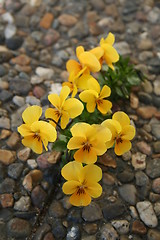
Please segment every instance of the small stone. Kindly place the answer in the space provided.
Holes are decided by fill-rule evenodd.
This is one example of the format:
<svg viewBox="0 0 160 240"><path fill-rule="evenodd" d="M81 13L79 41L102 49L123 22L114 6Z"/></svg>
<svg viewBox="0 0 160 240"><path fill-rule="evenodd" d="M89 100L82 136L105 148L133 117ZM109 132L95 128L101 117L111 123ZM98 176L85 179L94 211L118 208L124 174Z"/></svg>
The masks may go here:
<svg viewBox="0 0 160 240"><path fill-rule="evenodd" d="M9 129L11 128L10 119L6 117L0 117L0 128Z"/></svg>
<svg viewBox="0 0 160 240"><path fill-rule="evenodd" d="M146 225L149 227L153 228L157 226L158 222L157 218L153 209L153 208L152 204L148 201L144 201L142 202L138 202L136 205L138 211L141 219L145 224Z"/></svg>
<svg viewBox="0 0 160 240"><path fill-rule="evenodd" d="M105 185L112 186L115 184L115 178L111 175L107 173L104 173L103 176L103 182Z"/></svg>
<svg viewBox="0 0 160 240"><path fill-rule="evenodd" d="M155 178L160 177L160 159L158 158L154 158L156 159L149 160L147 163L146 171L147 175L151 178Z"/></svg>
<svg viewBox="0 0 160 240"><path fill-rule="evenodd" d="M12 151L0 149L0 162L1 162L6 165L8 165L12 163L16 160L16 152L14 151Z"/></svg>
<svg viewBox="0 0 160 240"><path fill-rule="evenodd" d="M0 140L1 140L5 139L11 135L11 131L4 129L3 128L0 134Z"/></svg>
<svg viewBox="0 0 160 240"><path fill-rule="evenodd" d="M2 90L0 93L0 101L5 102L9 101L9 99L10 101L13 95L12 93L7 90Z"/></svg>
<svg viewBox="0 0 160 240"><path fill-rule="evenodd" d="M131 182L134 178L134 173L132 169L128 167L127 166L124 170L124 171L121 172L121 171L117 173L117 177L120 182L122 183L126 183Z"/></svg>
<svg viewBox="0 0 160 240"><path fill-rule="evenodd" d="M160 178L155 178L157 179L154 179L152 184L152 188L154 192L160 194Z"/></svg>
<svg viewBox="0 0 160 240"><path fill-rule="evenodd" d="M33 90L33 93L35 97L39 99L45 95L45 90L43 88L39 86L35 86Z"/></svg>
<svg viewBox="0 0 160 240"><path fill-rule="evenodd" d="M122 159L125 161L127 161L131 160L131 155L132 157L131 151L129 151L127 152L122 155Z"/></svg>
<svg viewBox="0 0 160 240"><path fill-rule="evenodd" d="M20 96L14 96L12 100L14 104L18 106L18 107L22 107L25 103L24 98Z"/></svg>
<svg viewBox="0 0 160 240"><path fill-rule="evenodd" d="M97 204L93 202L91 204L84 208L83 209L82 214L82 218L86 221L91 222L96 221L102 219L102 212L98 204Z"/></svg>
<svg viewBox="0 0 160 240"><path fill-rule="evenodd" d="M47 194L40 186L36 186L32 191L31 194L31 198L32 202L34 205L35 206L41 209L43 208L47 195Z"/></svg>
<svg viewBox="0 0 160 240"><path fill-rule="evenodd" d="M120 194L122 198L123 199L127 202L132 205L135 205L136 204L137 196L137 191L134 185L130 184L125 184L121 186L120 185L119 190L118 188Z"/></svg>
<svg viewBox="0 0 160 240"><path fill-rule="evenodd" d="M15 201L14 208L15 210L20 211L24 211L24 212L29 210L31 203L30 197L26 196L22 196L16 203Z"/></svg>
<svg viewBox="0 0 160 240"><path fill-rule="evenodd" d="M101 0L97 2L96 0L91 0L91 4L93 7L94 8L97 10L104 10L105 6L104 2Z"/></svg>
<svg viewBox="0 0 160 240"><path fill-rule="evenodd" d="M31 151L31 149L29 148L25 148L21 150L20 150L17 155L18 157L18 159L22 160L20 161L25 161L29 158Z"/></svg>
<svg viewBox="0 0 160 240"><path fill-rule="evenodd" d="M147 93L152 93L153 89L151 82L147 80L144 80L144 82L142 82L142 86L143 90Z"/></svg>
<svg viewBox="0 0 160 240"><path fill-rule="evenodd" d="M42 0L30 0L30 5L34 7L39 7L41 4Z"/></svg>
<svg viewBox="0 0 160 240"><path fill-rule="evenodd" d="M155 229L149 229L147 235L147 240L159 240L160 238L160 231L159 231Z"/></svg>
<svg viewBox="0 0 160 240"><path fill-rule="evenodd" d="M43 240L55 240L55 238L54 238L52 233L50 232L49 232L44 236Z"/></svg>
<svg viewBox="0 0 160 240"><path fill-rule="evenodd" d="M157 141L153 143L153 146L155 153L160 153L160 141Z"/></svg>
<svg viewBox="0 0 160 240"><path fill-rule="evenodd" d="M144 170L146 167L146 155L139 152L136 152L138 153L132 155L132 166L133 166L135 170Z"/></svg>
<svg viewBox="0 0 160 240"><path fill-rule="evenodd" d="M46 223L44 223L40 226L39 226L34 237L34 240L39 240L43 239L44 240L44 238L42 237L44 237L46 233L48 233L51 229L50 225Z"/></svg>
<svg viewBox="0 0 160 240"><path fill-rule="evenodd" d="M6 39L12 38L16 33L17 29L15 25L13 24L9 24L11 23L7 24L6 28L5 26L4 34Z"/></svg>
<svg viewBox="0 0 160 240"><path fill-rule="evenodd" d="M143 107L139 107L137 110L137 114L144 119L149 119L153 117L157 110L155 107L151 106L147 106Z"/></svg>
<svg viewBox="0 0 160 240"><path fill-rule="evenodd" d="M0 194L0 202L3 208L12 207L14 202L12 194L6 194L8 193L4 194Z"/></svg>
<svg viewBox="0 0 160 240"><path fill-rule="evenodd" d="M5 12L5 13L1 15L1 18L4 19L2 20L11 24L12 23L14 23L14 18L11 14L10 12Z"/></svg>
<svg viewBox="0 0 160 240"><path fill-rule="evenodd" d="M154 209L156 216L158 216L159 218L160 214L160 202L156 202L154 205Z"/></svg>
<svg viewBox="0 0 160 240"><path fill-rule="evenodd" d="M0 65L0 77L3 77L6 73L7 75L7 69L2 65Z"/></svg>
<svg viewBox="0 0 160 240"><path fill-rule="evenodd" d="M49 68L37 67L36 70L36 74L40 77L44 79L52 79L52 78L54 74L54 70Z"/></svg>
<svg viewBox="0 0 160 240"><path fill-rule="evenodd" d="M34 85L42 83L44 80L43 78L36 75L32 75L34 76L31 76L31 84Z"/></svg>
<svg viewBox="0 0 160 240"><path fill-rule="evenodd" d="M152 96L150 94L143 92L139 91L141 92L138 92L138 96L140 101L141 102L147 105L148 103L149 105L152 104Z"/></svg>
<svg viewBox="0 0 160 240"><path fill-rule="evenodd" d="M48 162L48 158L50 155L50 153L48 152L46 153L44 153L39 156L38 157L36 160L38 165L40 169L44 169L49 168L52 166L51 163Z"/></svg>
<svg viewBox="0 0 160 240"><path fill-rule="evenodd" d="M17 64L22 66L29 65L31 60L27 55L22 54L16 57L11 59L11 63L13 64Z"/></svg>
<svg viewBox="0 0 160 240"><path fill-rule="evenodd" d="M139 218L138 215L136 208L133 206L131 206L129 207L130 211L130 215L131 215L133 219L138 219Z"/></svg>
<svg viewBox="0 0 160 240"><path fill-rule="evenodd" d="M99 162L101 164L108 167L116 168L117 167L117 163L116 163L115 159L114 159L109 155L106 153L100 157Z"/></svg>
<svg viewBox="0 0 160 240"><path fill-rule="evenodd" d="M12 237L24 239L29 236L31 232L31 228L29 222L25 220L18 218L14 218L12 219L7 223L8 235Z"/></svg>
<svg viewBox="0 0 160 240"><path fill-rule="evenodd" d="M38 168L36 167L38 166L36 161L34 160L36 159L28 159L27 162L28 166L32 169Z"/></svg>
<svg viewBox="0 0 160 240"><path fill-rule="evenodd" d="M64 227L59 219L54 219L52 223L52 232L56 240L57 239L65 239L66 235L66 228Z"/></svg>
<svg viewBox="0 0 160 240"><path fill-rule="evenodd" d="M20 140L19 134L17 132L13 132L9 138L6 143L7 143L7 145L11 148L15 148L16 147Z"/></svg>
<svg viewBox="0 0 160 240"><path fill-rule="evenodd" d="M41 104L40 100L33 96L27 96L26 99L26 103L32 106L33 105L35 105L40 106Z"/></svg>
<svg viewBox="0 0 160 240"><path fill-rule="evenodd" d="M142 171L138 171L135 173L136 185L138 186L142 186L140 187L147 185L149 183L149 179L147 175Z"/></svg>
<svg viewBox="0 0 160 240"><path fill-rule="evenodd" d="M9 87L9 85L7 81L4 81L0 79L0 89L7 90ZM0 54L1 54L1 53L0 52Z"/></svg>
<svg viewBox="0 0 160 240"><path fill-rule="evenodd" d="M16 94L19 95L27 95L31 89L32 88L30 83L31 82L25 79L15 79L11 81L9 86L11 91L12 91ZM23 85L23 89L22 87Z"/></svg>
<svg viewBox="0 0 160 240"><path fill-rule="evenodd" d="M122 203L116 202L117 203L108 204L105 206L104 206L102 210L103 210L103 214L105 219L109 220L113 219L122 215L125 211L124 205Z"/></svg>
<svg viewBox="0 0 160 240"><path fill-rule="evenodd" d="M150 145L149 146L146 142L142 141L141 142L137 142L137 144L136 144L140 152L141 152L149 156L150 154L151 156L152 152Z"/></svg>
<svg viewBox="0 0 160 240"><path fill-rule="evenodd" d="M51 46L59 40L60 36L59 32L53 29L49 29L43 39L43 42L45 46ZM55 58L58 59L58 57L56 54ZM48 57L50 58L50 56ZM48 60L50 61L50 59Z"/></svg>
<svg viewBox="0 0 160 240"><path fill-rule="evenodd" d="M130 224L129 223L127 220L113 220L111 223L112 225L120 235L125 234L127 234L129 232L129 228Z"/></svg>
<svg viewBox="0 0 160 240"><path fill-rule="evenodd" d="M158 96L160 96L160 79L156 79L153 83L154 87L154 93Z"/></svg>
<svg viewBox="0 0 160 240"><path fill-rule="evenodd" d="M114 48L117 50L120 55L128 55L132 52L131 51L129 44L127 42L121 41L123 42L119 42L115 44L114 43Z"/></svg>
<svg viewBox="0 0 160 240"><path fill-rule="evenodd" d="M45 29L49 29L51 26L52 22L54 18L54 17L52 13L46 13L43 17L40 22L40 27L41 27Z"/></svg>
<svg viewBox="0 0 160 240"><path fill-rule="evenodd" d="M36 169L31 171L25 176L25 177L23 181L23 185L26 190L31 191L34 185L38 184L42 179L43 175L41 171Z"/></svg>
<svg viewBox="0 0 160 240"><path fill-rule="evenodd" d="M142 235L146 234L147 230L143 223L141 221L137 220L135 220L132 225L132 227L131 231L136 234L141 235Z"/></svg>
<svg viewBox="0 0 160 240"><path fill-rule="evenodd" d="M157 193L150 192L149 196L149 200L153 203L158 202L156 201L160 201L160 194L155 194Z"/></svg>
<svg viewBox="0 0 160 240"><path fill-rule="evenodd" d="M110 239L111 240L116 240L118 239L118 235L116 231L112 226L110 223L106 223L108 224L105 224L101 227L100 232L100 239L106 240Z"/></svg>
<svg viewBox="0 0 160 240"><path fill-rule="evenodd" d="M94 234L97 232L98 228L97 224L95 223L87 223L83 225L83 230L84 228L85 232L89 234L89 235Z"/></svg>
<svg viewBox="0 0 160 240"><path fill-rule="evenodd" d="M49 209L49 214L51 217L58 218L64 217L66 214L66 210L63 208L61 203L55 200L54 200L50 206Z"/></svg>
<svg viewBox="0 0 160 240"><path fill-rule="evenodd" d="M131 108L136 109L138 108L139 104L139 99L138 98L135 94L131 93L130 96L130 104Z"/></svg>
<svg viewBox="0 0 160 240"><path fill-rule="evenodd" d="M58 20L61 24L65 26L70 27L76 24L77 22L77 18L71 15L67 14L61 14L58 19Z"/></svg>
<svg viewBox="0 0 160 240"><path fill-rule="evenodd" d="M66 240L80 240L81 238L81 232L79 226L72 226L68 232L66 238Z"/></svg>
<svg viewBox="0 0 160 240"><path fill-rule="evenodd" d="M23 41L22 37L17 36L13 36L12 38L5 39L7 40L5 42L7 47L12 50L16 50L21 47L21 46L23 42Z"/></svg>
<svg viewBox="0 0 160 240"><path fill-rule="evenodd" d="M148 50L152 49L153 45L151 40L149 39L141 39L138 45L138 48L141 50Z"/></svg>
<svg viewBox="0 0 160 240"><path fill-rule="evenodd" d="M72 206L70 202L69 201L70 196L69 198L69 196L65 196L62 200L63 207L66 209L70 209Z"/></svg>
<svg viewBox="0 0 160 240"><path fill-rule="evenodd" d="M20 176L22 172L23 168L23 164L21 163L14 163L10 165L9 164L8 170L8 174L10 177L14 179L18 179Z"/></svg>
<svg viewBox="0 0 160 240"><path fill-rule="evenodd" d="M13 179L9 178L5 178L3 182L0 183L0 192L1 194L6 193L14 193L15 189L15 181Z"/></svg>

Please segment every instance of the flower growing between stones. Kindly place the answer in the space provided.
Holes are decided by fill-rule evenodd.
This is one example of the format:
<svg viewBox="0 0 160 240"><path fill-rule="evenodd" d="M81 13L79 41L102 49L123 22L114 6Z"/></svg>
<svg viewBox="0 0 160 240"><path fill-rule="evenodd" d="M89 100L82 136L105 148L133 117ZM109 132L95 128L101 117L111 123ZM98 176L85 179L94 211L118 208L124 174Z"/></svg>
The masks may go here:
<svg viewBox="0 0 160 240"><path fill-rule="evenodd" d="M62 176L68 181L63 184L63 185L62 189L65 194L71 195L70 199L69 200L72 205L77 206L85 206L89 205L91 201L91 197L96 198L100 196L102 192L102 188L98 182L101 180L102 176L102 169L97 166L93 164L89 164L89 165L82 167L84 166L80 163L75 161L71 162L70 162L63 167L61 171Z"/></svg>
<svg viewBox="0 0 160 240"><path fill-rule="evenodd" d="M67 147L69 150L78 149L75 153L74 156L75 160L79 162L88 164L95 163L97 160L97 156L103 155L106 151L107 150L105 142L110 141L112 136L110 130L105 127L102 127L100 131L95 125L90 125L86 123L77 123L71 128L71 132L73 137L68 141Z"/></svg>
<svg viewBox="0 0 160 240"><path fill-rule="evenodd" d="M79 97L82 101L87 103L86 107L88 112L92 113L93 112L95 111L95 107L97 106L97 108L102 114L106 114L111 108L112 107L112 103L109 101L104 98L106 98L110 96L111 92L110 88L106 85L105 84L100 92L100 86L97 81L94 81L93 84L90 80L89 82L90 84L90 88L89 90L85 90L81 93L80 93Z"/></svg>
<svg viewBox="0 0 160 240"><path fill-rule="evenodd" d="M18 132L24 137L22 140L23 145L27 147L29 147L35 152L39 154L41 154L44 146L45 150L48 151L47 144L48 146L48 142L53 142L55 141L57 137L57 133L54 127L50 124L44 121L39 120L39 119L42 114L42 108L38 106L31 106L27 108L26 108L22 115L23 120L25 124L22 124L22 125L18 127Z"/></svg>
<svg viewBox="0 0 160 240"><path fill-rule="evenodd" d="M109 148L113 146L115 144L114 150L117 155L121 155L123 154L131 149L131 144L130 139L131 141L134 137L135 135L135 129L134 127L130 125L130 120L128 116L128 115L123 112L120 111L113 114L112 119L108 119L103 122L102 125L108 127L112 133L112 137L111 140L106 143L107 148Z"/></svg>
<svg viewBox="0 0 160 240"><path fill-rule="evenodd" d="M61 120L61 127L62 129L66 128L70 118L72 119L76 117L81 114L84 108L83 105L78 99L72 98L67 99L67 98L70 93L70 88L67 86L63 86L59 97L58 94L50 94L48 97L49 100L54 107L55 108L48 108L45 113L45 117L49 119L53 119L54 120L49 122L54 126L56 126L56 122L57 124L60 118Z"/></svg>

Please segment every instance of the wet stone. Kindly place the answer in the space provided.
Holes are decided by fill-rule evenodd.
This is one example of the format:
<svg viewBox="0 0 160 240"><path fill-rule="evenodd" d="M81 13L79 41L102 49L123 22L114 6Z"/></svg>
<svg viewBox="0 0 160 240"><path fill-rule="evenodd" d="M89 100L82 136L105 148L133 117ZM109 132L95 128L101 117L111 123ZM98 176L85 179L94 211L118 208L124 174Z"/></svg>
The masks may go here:
<svg viewBox="0 0 160 240"><path fill-rule="evenodd" d="M66 240L80 240L81 238L81 232L79 226L75 226L77 225L73 226L69 229L69 230L66 236Z"/></svg>
<svg viewBox="0 0 160 240"><path fill-rule="evenodd" d="M152 184L152 188L154 192L160 194L160 178L155 178L157 179L154 179Z"/></svg>
<svg viewBox="0 0 160 240"><path fill-rule="evenodd" d="M10 220L7 225L8 235L12 237L18 238L22 238L21 239L29 236L31 232L31 228L29 222L25 220L18 218L14 218Z"/></svg>
<svg viewBox="0 0 160 240"><path fill-rule="evenodd" d="M95 223L87 223L83 225L83 230L84 228L85 232L91 235L91 234L95 234L97 232L98 228L97 224Z"/></svg>
<svg viewBox="0 0 160 240"><path fill-rule="evenodd" d="M118 202L116 203L108 204L104 207L102 208L103 214L105 219L110 220L120 216L125 212L125 208L123 204L122 203L118 203Z"/></svg>
<svg viewBox="0 0 160 240"><path fill-rule="evenodd" d="M34 205L35 206L41 209L42 208L47 197L47 195L45 191L39 186L37 186L32 190L31 194L31 198L32 202Z"/></svg>
<svg viewBox="0 0 160 240"><path fill-rule="evenodd" d="M14 163L10 165L9 164L8 170L8 174L10 177L14 179L18 179L20 176L22 172L23 168L23 164L21 163Z"/></svg>
<svg viewBox="0 0 160 240"><path fill-rule="evenodd" d="M81 210L82 209L73 208L75 209L70 209L72 210L68 213L67 218L67 219L69 222L78 223L82 223Z"/></svg>
<svg viewBox="0 0 160 240"><path fill-rule="evenodd" d="M50 232L49 232L44 236L43 240L55 240L55 238L54 238L52 233Z"/></svg>
<svg viewBox="0 0 160 240"><path fill-rule="evenodd" d="M147 230L143 223L141 221L137 220L135 220L132 225L132 230L131 228L132 233L139 234L137 235L142 235L146 234Z"/></svg>
<svg viewBox="0 0 160 240"><path fill-rule="evenodd" d="M54 200L50 206L49 209L49 215L52 217L58 218L63 217L66 215L66 210L63 208L61 203L55 200Z"/></svg>
<svg viewBox="0 0 160 240"><path fill-rule="evenodd" d="M125 184L121 186L120 185L119 190L118 188L121 198L123 199L127 202L132 205L135 205L136 204L137 196L137 191L134 185L130 184Z"/></svg>
<svg viewBox="0 0 160 240"><path fill-rule="evenodd" d="M148 233L147 234L147 240L159 240L160 238L160 231L159 231L155 229L149 229Z"/></svg>
<svg viewBox="0 0 160 240"><path fill-rule="evenodd" d="M102 219L102 212L98 204L97 204L93 202L91 204L84 208L83 207L82 214L82 218L86 221L91 222L96 221Z"/></svg>
<svg viewBox="0 0 160 240"><path fill-rule="evenodd" d="M113 220L111 223L112 225L120 235L127 234L129 231L130 224L129 223L127 220Z"/></svg>
<svg viewBox="0 0 160 240"><path fill-rule="evenodd" d="M117 177L120 182L125 183L131 182L134 178L134 174L132 170L133 169L127 168L123 171L118 173L117 172Z"/></svg>
<svg viewBox="0 0 160 240"><path fill-rule="evenodd" d="M42 237L44 237L46 233L48 233L51 229L50 225L49 225L46 223L43 224L38 228L34 237L34 240L38 240L45 239Z"/></svg>
<svg viewBox="0 0 160 240"><path fill-rule="evenodd" d="M138 171L135 173L136 185L139 186L143 186L148 184L149 183L149 179L147 175L142 171Z"/></svg>
<svg viewBox="0 0 160 240"><path fill-rule="evenodd" d="M3 208L12 207L14 202L14 200L12 194L1 194L0 197L0 202Z"/></svg>
<svg viewBox="0 0 160 240"><path fill-rule="evenodd" d="M160 159L158 158L150 160L147 162L146 172L149 177L153 178L160 177Z"/></svg>
<svg viewBox="0 0 160 240"><path fill-rule="evenodd" d="M15 201L14 208L15 210L20 211L24 211L24 212L29 210L31 203L30 197L26 196L22 196L16 203Z"/></svg>
<svg viewBox="0 0 160 240"><path fill-rule="evenodd" d="M53 219L52 226L52 232L55 238L56 239L63 240L65 237L67 232L65 227L62 225L61 221L57 219Z"/></svg>
<svg viewBox="0 0 160 240"><path fill-rule="evenodd" d="M152 204L148 201L144 201L142 202L138 202L136 205L136 207L139 213L141 219L145 224L146 225L149 227L153 228L157 226L158 222L157 218L153 209L153 208Z"/></svg>
<svg viewBox="0 0 160 240"><path fill-rule="evenodd" d="M4 181L0 183L0 192L1 194L6 193L14 193L15 189L15 181L13 179L9 178L5 178L5 180Z"/></svg>
<svg viewBox="0 0 160 240"><path fill-rule="evenodd" d="M115 229L114 229L110 223L106 223L108 224L105 224L101 227L99 235L99 240L109 240L107 239L114 240L118 240L118 238L119 238L117 233Z"/></svg>

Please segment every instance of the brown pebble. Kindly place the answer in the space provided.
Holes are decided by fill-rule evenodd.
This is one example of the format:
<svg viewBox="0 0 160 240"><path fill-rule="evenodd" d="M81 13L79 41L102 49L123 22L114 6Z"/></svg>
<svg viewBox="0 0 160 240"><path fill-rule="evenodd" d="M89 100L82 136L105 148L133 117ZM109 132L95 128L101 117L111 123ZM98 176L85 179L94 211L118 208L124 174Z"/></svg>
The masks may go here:
<svg viewBox="0 0 160 240"><path fill-rule="evenodd" d="M11 63L13 64L17 64L21 66L29 65L31 60L27 55L22 54L16 57L11 59Z"/></svg>
<svg viewBox="0 0 160 240"><path fill-rule="evenodd" d="M0 202L3 208L12 207L14 202L12 194L6 194L8 193L4 194L1 194L0 197Z"/></svg>
<svg viewBox="0 0 160 240"><path fill-rule="evenodd" d="M152 184L152 188L154 192L160 194L160 178L155 178L157 179L154 179Z"/></svg>
<svg viewBox="0 0 160 240"><path fill-rule="evenodd" d="M9 147L12 148L16 147L20 140L19 134L17 132L13 132L7 141L8 142L6 142Z"/></svg>
<svg viewBox="0 0 160 240"><path fill-rule="evenodd" d="M141 221L137 220L135 220L132 225L132 232L137 234L142 235L146 234L147 230L143 223Z"/></svg>
<svg viewBox="0 0 160 240"><path fill-rule="evenodd" d="M112 157L107 154L109 153L105 153L105 154L101 156L98 162L99 163L105 166L115 168L117 167L117 163L116 162Z"/></svg>
<svg viewBox="0 0 160 240"><path fill-rule="evenodd" d="M144 106L146 107L141 107L137 109L137 114L144 119L151 119L157 111L157 109L155 107L151 106Z"/></svg>
<svg viewBox="0 0 160 240"><path fill-rule="evenodd" d="M54 238L52 233L50 232L49 232L44 236L43 240L55 240L55 238Z"/></svg>
<svg viewBox="0 0 160 240"><path fill-rule="evenodd" d="M62 14L58 19L61 24L65 26L70 27L76 24L77 22L77 18L71 15L67 14Z"/></svg>
<svg viewBox="0 0 160 240"><path fill-rule="evenodd" d="M10 136L11 135L11 131L4 129L2 129L0 136L0 138L1 140L6 138Z"/></svg>
<svg viewBox="0 0 160 240"><path fill-rule="evenodd" d="M0 149L0 162L1 162L6 165L8 165L12 163L16 160L16 152L15 151L11 151L2 149Z"/></svg>
<svg viewBox="0 0 160 240"><path fill-rule="evenodd" d="M52 13L46 13L43 17L40 22L40 27L41 27L45 29L49 29L51 26L52 22L54 18L54 17Z"/></svg>

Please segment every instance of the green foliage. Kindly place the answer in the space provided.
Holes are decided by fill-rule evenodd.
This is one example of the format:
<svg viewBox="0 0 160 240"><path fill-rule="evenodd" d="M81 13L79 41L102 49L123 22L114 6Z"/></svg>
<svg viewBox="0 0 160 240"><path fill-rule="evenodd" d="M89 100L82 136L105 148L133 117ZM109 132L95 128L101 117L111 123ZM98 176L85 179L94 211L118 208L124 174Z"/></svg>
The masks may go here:
<svg viewBox="0 0 160 240"><path fill-rule="evenodd" d="M98 78L100 85L102 86L106 84L107 85L111 88L111 93L110 100L114 102L115 102L119 99L128 99L131 91L131 88L134 86L140 85L144 78L143 74L139 71L135 69L133 65L129 63L129 58L123 58L121 55L120 58L118 62L113 66L115 66L115 70L110 69L107 65L103 66Z"/></svg>

